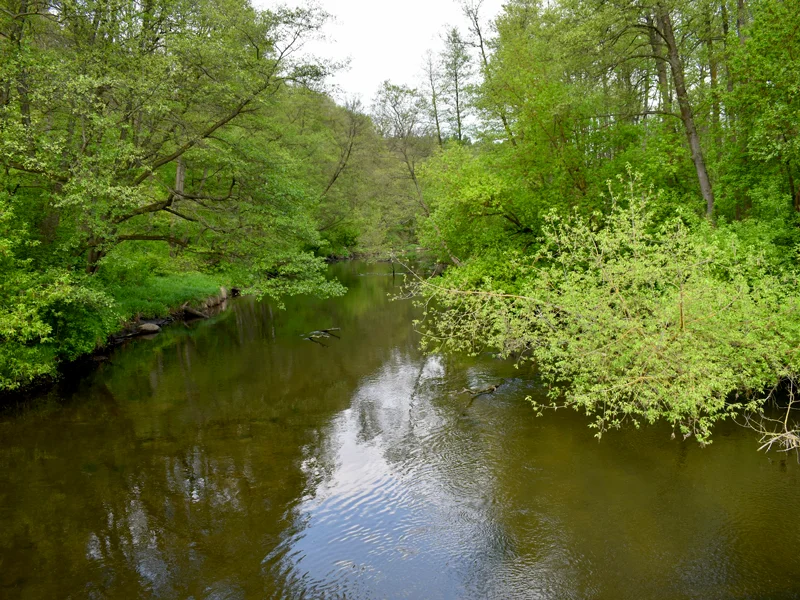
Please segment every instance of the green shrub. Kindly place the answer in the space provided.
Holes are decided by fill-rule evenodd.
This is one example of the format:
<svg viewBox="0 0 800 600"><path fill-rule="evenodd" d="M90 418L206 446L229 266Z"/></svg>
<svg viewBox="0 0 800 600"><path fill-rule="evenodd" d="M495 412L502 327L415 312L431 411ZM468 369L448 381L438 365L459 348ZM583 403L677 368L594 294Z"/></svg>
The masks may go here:
<svg viewBox="0 0 800 600"><path fill-rule="evenodd" d="M339 226L322 232L322 236L323 244L320 249L325 255L335 257L347 257L351 256L353 250L358 246L359 242L360 233L358 228L352 225L341 225Z"/></svg>
<svg viewBox="0 0 800 600"><path fill-rule="evenodd" d="M0 391L14 390L30 384L43 377L55 377L59 363L73 360L94 350L105 343L109 335L120 329L124 321L140 316L149 317L164 315L183 302L202 299L218 292L219 285L215 277L195 273L173 273L156 277L152 272L167 272L162 254L135 253L117 257L104 270L101 276L93 277L54 267L46 270L36 268L31 258L19 258L29 254L37 245L24 227L20 227L11 206L4 197L0 197L0 303Z"/></svg>
<svg viewBox="0 0 800 600"><path fill-rule="evenodd" d="M509 254L501 269L487 272L476 286L474 273L464 286L469 267L449 273L441 284L423 283L425 301L435 300L422 325L428 349L477 352L492 348L504 356L515 354L533 362L551 387L550 406L569 406L591 415L598 434L626 423L654 422L663 419L686 436L694 435L701 443L708 443L714 422L760 408L764 391L797 372L800 340L800 308L796 275L780 272L750 244L743 244L734 228L700 222L689 228L680 214L658 225L648 207L655 195L633 176L619 197L612 194L613 208L608 217L550 216L536 254Z"/></svg>

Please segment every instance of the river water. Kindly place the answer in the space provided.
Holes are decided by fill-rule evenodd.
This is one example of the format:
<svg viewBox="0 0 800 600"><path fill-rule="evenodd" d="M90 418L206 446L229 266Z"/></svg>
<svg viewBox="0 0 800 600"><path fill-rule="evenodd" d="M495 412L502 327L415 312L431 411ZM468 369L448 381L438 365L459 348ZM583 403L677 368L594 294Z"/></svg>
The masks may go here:
<svg viewBox="0 0 800 600"><path fill-rule="evenodd" d="M733 426L719 427L710 448L670 438L668 427L613 432L597 442L582 415L565 411L536 418L525 397L544 394L529 370L488 357L472 360L421 355L411 323L416 311L409 301L389 299L400 283L388 266L354 262L331 267L350 289L346 297L328 301L292 299L284 312L244 297L212 321L172 326L154 339L134 341L94 372L0 417L0 598L344 598L355 599L400 598L799 598L800 586L800 467L793 456L758 453L753 433ZM469 402L463 387L480 388L503 381L498 391ZM340 337L308 342L303 333L336 326Z"/></svg>

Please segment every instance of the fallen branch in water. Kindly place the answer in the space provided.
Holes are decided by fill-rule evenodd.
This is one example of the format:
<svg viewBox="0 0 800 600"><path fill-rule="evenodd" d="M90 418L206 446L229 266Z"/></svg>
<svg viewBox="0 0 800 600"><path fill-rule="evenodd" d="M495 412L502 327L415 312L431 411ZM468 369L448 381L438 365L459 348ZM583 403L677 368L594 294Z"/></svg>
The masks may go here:
<svg viewBox="0 0 800 600"><path fill-rule="evenodd" d="M462 412L462 414L466 414L466 412L473 404L476 398L483 395L493 394L504 382L500 382L478 390L474 390L466 387L461 390L458 394L459 395L467 393L472 396Z"/></svg>
<svg viewBox="0 0 800 600"><path fill-rule="evenodd" d="M469 393L473 399L481 395L494 393L504 382L500 382L502 383L495 384L479 390L475 390L466 387L461 390L458 394L462 394Z"/></svg>
<svg viewBox="0 0 800 600"><path fill-rule="evenodd" d="M755 414L745 414L743 423L736 422L756 432L761 436L759 440L760 446L758 450L770 451L776 449L781 452L795 452L799 463L800 461L800 422L798 422L796 413L800 410L800 399L796 394L798 380L793 376L788 376L785 381L788 389L788 397L783 416L779 418L770 418L765 415L763 409ZM780 383L770 391L764 403L772 402L778 404L775 395Z"/></svg>
<svg viewBox="0 0 800 600"><path fill-rule="evenodd" d="M195 318L207 319L210 317L205 313L188 306L188 304L184 304L182 308L185 314Z"/></svg>
<svg viewBox="0 0 800 600"><path fill-rule="evenodd" d="M340 331L340 328L332 328L320 330L311 331L308 335L300 336L305 340L313 342L323 346L324 347L328 347L328 346L320 342L318 338L332 338L341 339L341 337L331 332Z"/></svg>

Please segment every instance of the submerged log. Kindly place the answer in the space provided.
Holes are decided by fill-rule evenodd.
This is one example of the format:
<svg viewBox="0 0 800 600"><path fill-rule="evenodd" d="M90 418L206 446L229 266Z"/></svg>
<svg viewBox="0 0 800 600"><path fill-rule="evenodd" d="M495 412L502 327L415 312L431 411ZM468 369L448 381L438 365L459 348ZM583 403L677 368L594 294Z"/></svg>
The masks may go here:
<svg viewBox="0 0 800 600"><path fill-rule="evenodd" d="M471 395L471 397L464 408L461 414L466 415L468 410L479 396L490 394L492 394L505 382L501 382L478 390L474 390L466 387L461 390L458 395L467 393Z"/></svg>
<svg viewBox="0 0 800 600"><path fill-rule="evenodd" d="M183 310L185 314L191 317L197 318L208 319L209 317L208 315L198 310L194 309L187 305L184 305Z"/></svg>
<svg viewBox="0 0 800 600"><path fill-rule="evenodd" d="M495 392L504 382L499 383L491 385L485 388L477 390L472 389L467 387L463 388L459 394L463 394L467 393L471 395L473 399L479 396L487 394L491 394Z"/></svg>
<svg viewBox="0 0 800 600"><path fill-rule="evenodd" d="M313 331L306 335L302 336L304 340L315 341L320 338L332 338L341 339L340 337L332 332L336 331L340 331L340 328L332 328Z"/></svg>

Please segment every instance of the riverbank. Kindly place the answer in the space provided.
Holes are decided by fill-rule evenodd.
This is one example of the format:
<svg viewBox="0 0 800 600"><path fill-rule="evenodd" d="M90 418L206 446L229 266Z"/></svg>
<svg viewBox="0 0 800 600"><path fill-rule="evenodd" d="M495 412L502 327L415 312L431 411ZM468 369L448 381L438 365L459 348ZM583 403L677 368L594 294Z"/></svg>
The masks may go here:
<svg viewBox="0 0 800 600"><path fill-rule="evenodd" d="M230 275L212 275L196 272L145 274L135 269L123 269L109 273L102 273L86 282L90 294L77 300L47 303L37 316L46 328L45 334L37 344L7 343L0 350L0 404L16 403L25 398L45 391L65 375L103 361L108 349L134 336L157 333L162 325L188 316L201 317L227 297L234 281ZM355 252L349 257L327 257L329 263L368 259L371 263L391 263L400 273L412 263L418 271L431 275L441 274L444 266L423 248L412 248L398 254L387 252L382 254Z"/></svg>
<svg viewBox="0 0 800 600"><path fill-rule="evenodd" d="M174 321L205 316L217 309L230 295L224 279L200 273L182 273L163 275L152 275L125 281L97 282L95 291L100 300L90 306L78 304L67 305L47 314L51 330L45 341L30 348L11 348L4 353L6 359L0 367L0 404L17 401L42 392L51 387L67 374L86 365L104 361L103 355L110 348L138 335L159 333L160 327ZM37 372L31 377L30 372L15 369L15 361L21 354L28 362L35 361Z"/></svg>

